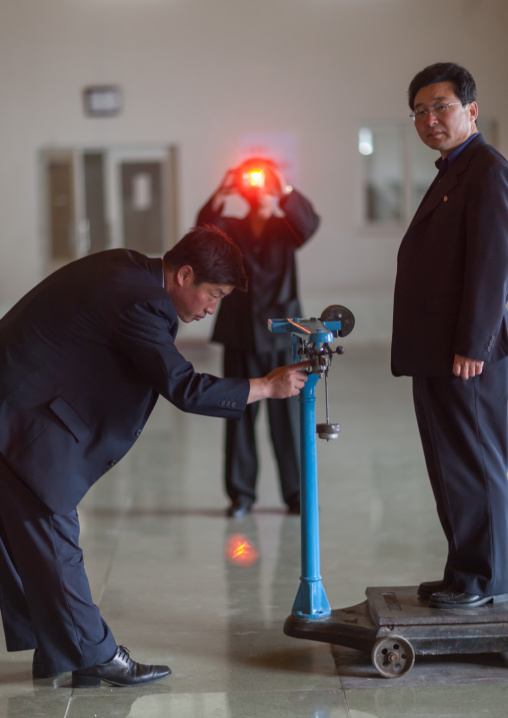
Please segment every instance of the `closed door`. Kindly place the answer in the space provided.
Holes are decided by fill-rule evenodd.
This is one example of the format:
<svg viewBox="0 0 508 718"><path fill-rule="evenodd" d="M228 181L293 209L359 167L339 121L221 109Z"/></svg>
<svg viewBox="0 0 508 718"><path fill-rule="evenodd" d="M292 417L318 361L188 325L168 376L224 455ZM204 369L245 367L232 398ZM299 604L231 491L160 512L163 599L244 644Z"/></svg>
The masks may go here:
<svg viewBox="0 0 508 718"><path fill-rule="evenodd" d="M158 161L145 162L141 161L132 162L127 161L120 164L121 180L123 242L124 246L148 254L162 254L164 250L164 239L165 235L164 220L164 212L162 192L162 163Z"/></svg>
<svg viewBox="0 0 508 718"><path fill-rule="evenodd" d="M46 168L47 176L50 242L50 253L52 258L56 260L70 260L75 258L76 252L74 237L75 213L73 172L72 155L49 161Z"/></svg>

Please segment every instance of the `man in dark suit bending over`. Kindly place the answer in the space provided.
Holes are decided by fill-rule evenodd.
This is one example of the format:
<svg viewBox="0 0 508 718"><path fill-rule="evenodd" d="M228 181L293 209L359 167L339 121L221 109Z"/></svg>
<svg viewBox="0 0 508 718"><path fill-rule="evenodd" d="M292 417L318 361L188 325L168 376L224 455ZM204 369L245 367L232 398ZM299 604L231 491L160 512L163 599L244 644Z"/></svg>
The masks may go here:
<svg viewBox="0 0 508 718"><path fill-rule="evenodd" d="M420 140L442 155L436 163L439 172L421 203L400 246L395 290L392 351L392 373L412 376L415 409L429 475L437 506L438 514L448 542L448 555L442 580L420 583L418 594L436 608L469 608L508 598L508 497L507 464L508 340L506 303L508 298L508 161L483 139L476 126L478 112L475 81L467 70L452 63L437 63L418 73L409 86L409 103Z"/></svg>
<svg viewBox="0 0 508 718"><path fill-rule="evenodd" d="M305 382L304 363L276 369L265 377L253 379L222 379L196 372L174 346L179 321L197 321L215 312L220 299L235 289L246 290L246 278L239 249L221 231L208 228L191 231L161 259L118 248L79 259L54 273L21 299L0 321L0 604L8 652L34 648L33 677L47 677L72 670L74 686L97 685L103 680L113 685L140 685L169 675L169 667L137 664L116 641L92 600L79 545L79 523L76 506L90 487L131 448L143 428L160 394L183 411L231 419L240 418L249 403L265 398L284 398L298 394Z"/></svg>

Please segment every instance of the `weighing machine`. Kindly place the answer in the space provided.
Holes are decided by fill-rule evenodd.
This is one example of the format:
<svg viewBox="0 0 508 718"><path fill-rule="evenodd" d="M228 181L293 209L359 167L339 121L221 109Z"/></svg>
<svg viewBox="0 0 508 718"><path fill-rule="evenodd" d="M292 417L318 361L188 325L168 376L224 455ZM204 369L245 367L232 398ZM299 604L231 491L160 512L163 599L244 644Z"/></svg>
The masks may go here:
<svg viewBox="0 0 508 718"><path fill-rule="evenodd" d="M365 602L341 609L330 609L320 573L319 520L316 438L328 440L339 438L340 425L328 422L328 376L333 355L344 353L341 345L334 350L330 346L337 338L347 336L354 328L355 320L351 311L340 305L331 305L323 311L320 318L269 319L269 331L291 333L293 341L293 362L310 360L309 376L300 396L301 480L301 578L291 615L285 620L284 631L289 636L340 645L370 653L373 665L383 677L394 678L407 674L413 666L416 656L454 654L471 654L508 651L508 603L491 604L469 609L433 609L417 595L417 586L367 588ZM316 424L316 385L321 377L325 377L326 422Z"/></svg>

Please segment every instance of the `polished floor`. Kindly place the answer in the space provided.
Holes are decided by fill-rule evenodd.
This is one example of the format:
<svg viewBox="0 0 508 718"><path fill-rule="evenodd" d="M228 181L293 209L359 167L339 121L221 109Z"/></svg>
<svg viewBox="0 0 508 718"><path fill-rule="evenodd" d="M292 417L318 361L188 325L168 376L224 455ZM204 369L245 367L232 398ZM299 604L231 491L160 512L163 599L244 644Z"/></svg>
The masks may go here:
<svg viewBox="0 0 508 718"><path fill-rule="evenodd" d="M280 498L263 411L259 420L261 471L258 500L252 515L240 520L225 519L221 474L223 421L183 414L161 400L138 443L128 456L92 489L80 506L85 563L95 599L119 642L127 646L136 660L169 664L173 672L169 678L142 689L71 689L69 674L54 680L32 681L30 652L8 654L0 638L0 718L202 718L293 718L504 717L508 715L508 654L417 658L414 669L399 678L385 679L372 666L369 655L351 649L287 637L281 627L290 613L300 581L300 518L286 514ZM412 410L409 380L391 378L387 349L347 348L344 356L333 358L329 385L331 422L342 424L339 440L318 442L322 582L332 608L362 603L366 586L402 586L440 577L445 548L426 477ZM234 535L241 534L259 555L252 565L239 566L227 559L226 548ZM199 371L220 372L220 351L181 346ZM320 381L317 406L318 421L325 421L325 405Z"/></svg>

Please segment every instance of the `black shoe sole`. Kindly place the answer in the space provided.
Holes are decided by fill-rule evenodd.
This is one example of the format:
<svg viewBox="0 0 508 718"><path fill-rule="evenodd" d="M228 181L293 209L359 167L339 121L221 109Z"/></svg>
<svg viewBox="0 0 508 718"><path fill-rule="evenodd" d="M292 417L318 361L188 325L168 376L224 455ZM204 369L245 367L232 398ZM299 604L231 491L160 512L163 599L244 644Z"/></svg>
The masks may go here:
<svg viewBox="0 0 508 718"><path fill-rule="evenodd" d="M251 513L251 505L246 506L234 507L229 507L226 511L226 516L229 518L242 518Z"/></svg>
<svg viewBox="0 0 508 718"><path fill-rule="evenodd" d="M500 603L508 601L508 594L503 594L499 595L486 597L479 597L475 601L467 602L448 603L430 599L429 604L430 608L445 609L464 609L480 607L488 603Z"/></svg>
<svg viewBox="0 0 508 718"><path fill-rule="evenodd" d="M166 674L149 679L130 682L123 682L123 683L100 677L94 676L86 676L73 673L72 676L72 682L71 684L73 688L90 688L99 687L102 681L103 682L116 687L132 687L141 686L161 680L171 675L171 670Z"/></svg>

